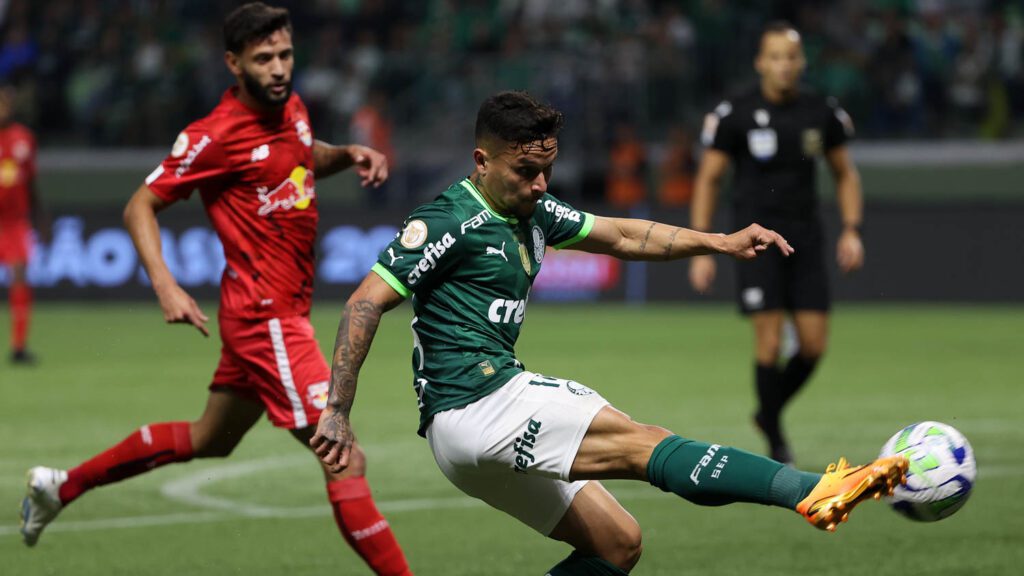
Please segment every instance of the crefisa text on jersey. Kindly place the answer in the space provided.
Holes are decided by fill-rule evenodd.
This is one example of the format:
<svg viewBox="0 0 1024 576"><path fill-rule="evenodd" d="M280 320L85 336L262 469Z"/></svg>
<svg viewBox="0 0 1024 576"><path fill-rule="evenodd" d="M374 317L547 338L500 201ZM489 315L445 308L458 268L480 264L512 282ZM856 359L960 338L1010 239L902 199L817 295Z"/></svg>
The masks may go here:
<svg viewBox="0 0 1024 576"><path fill-rule="evenodd" d="M456 243L456 239L450 233L446 233L439 241L427 243L423 250L423 257L410 272L407 278L408 285L414 285L421 279L422 274L437 267L437 261Z"/></svg>

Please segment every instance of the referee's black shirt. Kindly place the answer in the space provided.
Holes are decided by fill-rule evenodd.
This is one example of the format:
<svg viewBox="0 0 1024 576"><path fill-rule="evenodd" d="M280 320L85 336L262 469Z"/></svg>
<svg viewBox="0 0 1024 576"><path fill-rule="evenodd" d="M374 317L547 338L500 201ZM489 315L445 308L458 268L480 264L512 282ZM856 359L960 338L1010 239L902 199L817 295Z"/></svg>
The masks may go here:
<svg viewBox="0 0 1024 576"><path fill-rule="evenodd" d="M765 100L759 86L720 104L705 117L702 133L702 144L729 154L734 166L733 199L734 216L745 218L808 220L817 219L816 161L828 151L845 143L853 134L853 125L847 113L831 98L824 97L802 87L794 99L778 105Z"/></svg>

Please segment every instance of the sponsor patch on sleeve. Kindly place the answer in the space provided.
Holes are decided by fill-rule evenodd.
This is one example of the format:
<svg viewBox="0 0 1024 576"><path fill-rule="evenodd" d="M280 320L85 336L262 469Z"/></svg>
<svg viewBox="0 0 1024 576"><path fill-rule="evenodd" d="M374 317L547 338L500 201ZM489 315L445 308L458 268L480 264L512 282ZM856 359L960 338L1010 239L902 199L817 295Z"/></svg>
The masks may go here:
<svg viewBox="0 0 1024 576"><path fill-rule="evenodd" d="M428 228L425 222L421 220L412 220L406 226L401 235L400 240L401 245L409 249L413 249L417 248L423 244L427 238L428 234Z"/></svg>
<svg viewBox="0 0 1024 576"><path fill-rule="evenodd" d="M188 148L189 142L188 136L185 132L181 132L177 137L171 149L171 156L175 158L179 158L184 155Z"/></svg>

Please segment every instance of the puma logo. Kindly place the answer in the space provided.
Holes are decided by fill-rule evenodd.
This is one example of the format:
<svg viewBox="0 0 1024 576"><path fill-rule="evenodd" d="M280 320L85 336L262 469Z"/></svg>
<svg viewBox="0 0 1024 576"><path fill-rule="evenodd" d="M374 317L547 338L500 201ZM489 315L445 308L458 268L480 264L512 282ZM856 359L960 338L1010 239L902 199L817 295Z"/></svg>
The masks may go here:
<svg viewBox="0 0 1024 576"><path fill-rule="evenodd" d="M390 265L394 265L396 261L400 259L404 259L404 256L397 256L394 252L394 247L390 247L387 252L391 258L391 260Z"/></svg>
<svg viewBox="0 0 1024 576"><path fill-rule="evenodd" d="M485 255L498 255L502 257L507 263L508 261L507 255L505 253L505 243L503 241L500 249L488 246L486 247L486 251Z"/></svg>

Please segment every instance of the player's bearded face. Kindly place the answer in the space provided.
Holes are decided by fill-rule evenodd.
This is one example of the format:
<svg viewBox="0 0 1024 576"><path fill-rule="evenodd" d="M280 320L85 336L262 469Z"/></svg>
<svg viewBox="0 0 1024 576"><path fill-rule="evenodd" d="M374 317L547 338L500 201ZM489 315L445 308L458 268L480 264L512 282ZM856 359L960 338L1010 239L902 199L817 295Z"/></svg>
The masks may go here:
<svg viewBox="0 0 1024 576"><path fill-rule="evenodd" d="M552 173L553 164L558 152L557 140L553 137L543 141L537 141L525 144L505 144L492 159L490 168L484 178L485 185L491 198L498 206L499 211L524 219L530 217L536 208L537 202L547 191Z"/></svg>
<svg viewBox="0 0 1024 576"><path fill-rule="evenodd" d="M286 30L278 30L261 42L248 45L239 60L240 77L248 94L259 103L268 107L278 107L288 101L292 91L293 51L290 33Z"/></svg>

